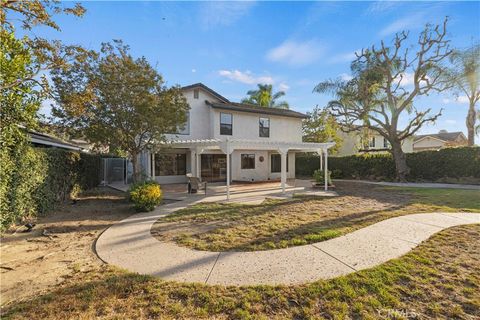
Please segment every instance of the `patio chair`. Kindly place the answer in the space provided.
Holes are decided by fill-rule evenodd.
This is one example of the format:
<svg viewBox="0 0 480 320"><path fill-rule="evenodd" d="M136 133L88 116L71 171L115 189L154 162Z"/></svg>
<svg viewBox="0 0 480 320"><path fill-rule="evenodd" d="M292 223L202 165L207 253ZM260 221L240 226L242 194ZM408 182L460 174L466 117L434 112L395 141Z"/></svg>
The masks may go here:
<svg viewBox="0 0 480 320"><path fill-rule="evenodd" d="M205 193L206 196L207 192L207 182L201 182L199 178L197 177L192 176L191 174L187 174L188 180L188 192L189 194L193 193L197 193L197 191L203 189Z"/></svg>

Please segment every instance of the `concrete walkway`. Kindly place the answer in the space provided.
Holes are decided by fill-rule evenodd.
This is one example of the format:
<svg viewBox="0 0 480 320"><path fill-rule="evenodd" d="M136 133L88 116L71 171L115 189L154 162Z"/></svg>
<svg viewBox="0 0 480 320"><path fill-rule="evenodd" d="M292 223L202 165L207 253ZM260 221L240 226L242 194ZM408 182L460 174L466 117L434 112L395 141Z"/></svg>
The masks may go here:
<svg viewBox="0 0 480 320"><path fill-rule="evenodd" d="M100 258L106 262L135 272L157 276L169 280L227 285L286 284L297 284L310 282L320 279L332 278L375 266L404 254L435 233L449 227L466 224L480 223L480 214L464 213L436 213L416 214L392 218L353 232L344 236L313 244L275 250L251 252L208 252L194 250L179 246L171 242L160 242L151 235L150 230L155 221L164 216L201 200L191 198L162 206L151 212L134 215L112 226L103 233L96 242L96 251Z"/></svg>
<svg viewBox="0 0 480 320"><path fill-rule="evenodd" d="M441 183L419 183L409 182L405 183L395 182L379 182L364 180L360 180L338 179L334 179L334 181L345 182L352 182L369 184L385 186L400 187L405 187L428 188L452 189L480 190L480 185L457 184Z"/></svg>

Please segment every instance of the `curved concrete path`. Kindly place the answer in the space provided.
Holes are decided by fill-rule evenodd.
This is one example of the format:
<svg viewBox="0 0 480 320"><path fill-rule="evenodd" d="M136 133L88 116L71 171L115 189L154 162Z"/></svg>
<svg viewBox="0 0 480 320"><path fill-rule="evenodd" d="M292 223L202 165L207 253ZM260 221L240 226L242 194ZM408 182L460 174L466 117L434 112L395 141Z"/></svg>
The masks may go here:
<svg viewBox="0 0 480 320"><path fill-rule="evenodd" d="M162 217L195 202L191 200L164 205L151 212L134 215L110 227L96 241L96 251L100 258L106 262L135 272L157 276L165 279L186 282L198 282L210 284L235 285L276 284L297 284L332 278L375 266L404 254L435 233L449 227L466 224L480 223L480 214L464 213L432 213L416 214L388 219L338 238L313 244L269 251L245 252L208 252L194 250L178 246L171 242L160 242L150 234L150 230L155 221Z"/></svg>

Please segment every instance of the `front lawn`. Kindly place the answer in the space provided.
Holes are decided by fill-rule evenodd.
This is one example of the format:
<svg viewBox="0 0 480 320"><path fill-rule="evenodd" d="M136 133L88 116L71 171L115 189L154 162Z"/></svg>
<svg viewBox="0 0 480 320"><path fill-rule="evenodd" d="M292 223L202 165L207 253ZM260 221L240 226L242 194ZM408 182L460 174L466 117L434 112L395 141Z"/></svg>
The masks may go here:
<svg viewBox="0 0 480 320"><path fill-rule="evenodd" d="M88 273L78 273L61 288L28 301L12 304L2 311L2 319L89 319L96 318L119 319L204 319L208 318L223 319L357 319L361 318L370 319L429 319L433 318L450 319L478 319L480 315L480 224L456 227L442 231L423 243L405 256L390 261L377 267L334 279L298 286L280 286L228 287L197 284L182 284L164 281L151 277L128 273L109 268L103 271Z"/></svg>
<svg viewBox="0 0 480 320"><path fill-rule="evenodd" d="M179 211L167 217L158 220L152 229L152 234L160 240L174 241L181 245L199 250L218 251L248 251L274 249L322 241L342 235L391 217L415 213L440 211L445 212L463 211L480 212L480 192L475 190L403 188L383 187L351 182L338 182L339 198L301 197L288 200L268 200L259 205L219 204L218 203L200 204Z"/></svg>

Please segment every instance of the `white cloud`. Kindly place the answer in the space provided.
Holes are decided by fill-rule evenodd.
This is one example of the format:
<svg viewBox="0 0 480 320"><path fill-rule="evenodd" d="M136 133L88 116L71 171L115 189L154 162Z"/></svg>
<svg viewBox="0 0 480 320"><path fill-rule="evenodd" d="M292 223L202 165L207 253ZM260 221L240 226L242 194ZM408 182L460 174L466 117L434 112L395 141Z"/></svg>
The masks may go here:
<svg viewBox="0 0 480 320"><path fill-rule="evenodd" d="M353 78L350 74L344 73L343 73L339 75L340 79L344 81L349 81L353 79Z"/></svg>
<svg viewBox="0 0 480 320"><path fill-rule="evenodd" d="M203 2L199 13L199 17L201 26L204 30L211 29L218 26L227 26L233 24L243 16L246 15L255 4L255 1L231 1L216 1L212 2Z"/></svg>
<svg viewBox="0 0 480 320"><path fill-rule="evenodd" d="M448 124L453 125L457 124L457 121L452 119L449 119L445 120L445 123Z"/></svg>
<svg viewBox="0 0 480 320"><path fill-rule="evenodd" d="M286 83L280 83L278 87L280 89L278 90L284 91L288 91L290 89L290 85L289 87Z"/></svg>
<svg viewBox="0 0 480 320"><path fill-rule="evenodd" d="M356 59L356 55L355 52L361 52L361 49L359 49L354 52L344 53L337 54L332 56L331 57L329 60L330 63L340 63L351 62Z"/></svg>
<svg viewBox="0 0 480 320"><path fill-rule="evenodd" d="M462 96L456 97L453 96L449 97L444 97L441 101L445 104L469 104L469 101L467 96Z"/></svg>
<svg viewBox="0 0 480 320"><path fill-rule="evenodd" d="M324 46L316 40L312 40L301 42L291 40L287 40L278 46L268 51L266 56L268 60L276 62L283 62L293 66L300 66L307 65L319 59L323 54L325 50Z"/></svg>
<svg viewBox="0 0 480 320"><path fill-rule="evenodd" d="M368 7L366 11L367 14L371 14L374 15L384 13L390 11L395 8L402 4L401 3L396 1L387 1L383 0L381 1L376 1L371 3Z"/></svg>
<svg viewBox="0 0 480 320"><path fill-rule="evenodd" d="M192 69L191 71L192 73L196 73L196 69Z"/></svg>
<svg viewBox="0 0 480 320"><path fill-rule="evenodd" d="M423 25L424 21L424 13L419 13L417 14L409 15L405 17L396 20L391 23L387 26L381 30L379 34L383 37L391 34L405 30L416 28Z"/></svg>
<svg viewBox="0 0 480 320"><path fill-rule="evenodd" d="M256 76L249 71L248 70L244 72L237 70L219 70L218 73L221 76L237 82L240 82L246 84L274 84L275 80L270 76Z"/></svg>

